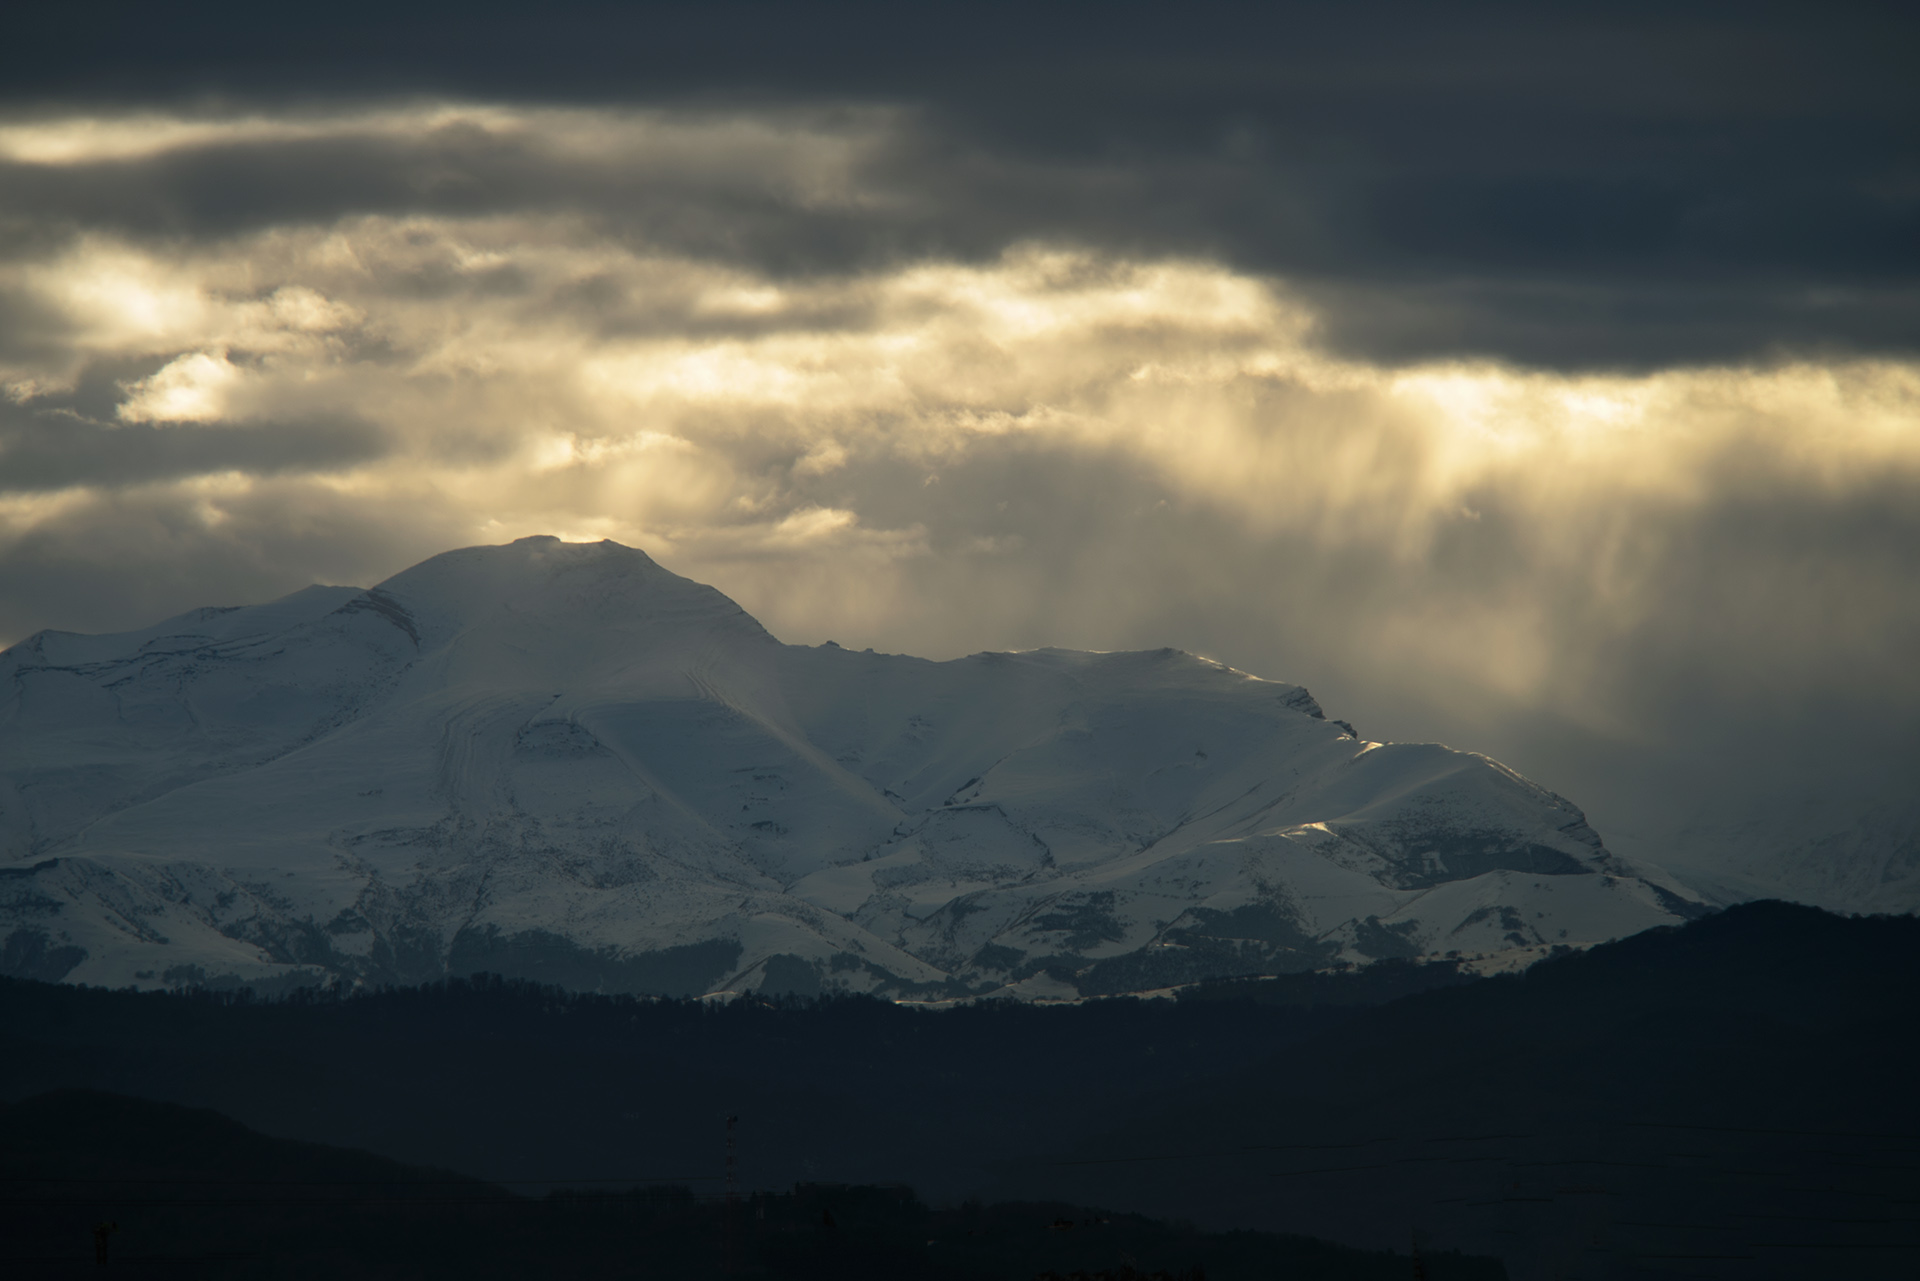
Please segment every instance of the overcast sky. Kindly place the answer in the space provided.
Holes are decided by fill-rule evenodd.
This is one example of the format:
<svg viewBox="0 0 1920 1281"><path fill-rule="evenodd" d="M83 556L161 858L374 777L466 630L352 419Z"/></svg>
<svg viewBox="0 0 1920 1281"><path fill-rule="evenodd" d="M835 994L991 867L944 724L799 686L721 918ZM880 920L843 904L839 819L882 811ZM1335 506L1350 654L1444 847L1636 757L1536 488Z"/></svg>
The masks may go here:
<svg viewBox="0 0 1920 1281"><path fill-rule="evenodd" d="M0 644L41 629L118 630L199 605L262 601L314 581L372 583L442 549L539 533L620 540L731 594L783 638L949 657L986 648L1178 646L1305 686L1371 738L1432 738L1495 755L1581 803L1620 844L1706 809L1909 799L1920 764L1920 29L1895 6L851 5L410 6L387 3L282 11L265 6L41 5L9 18L0 92Z"/></svg>

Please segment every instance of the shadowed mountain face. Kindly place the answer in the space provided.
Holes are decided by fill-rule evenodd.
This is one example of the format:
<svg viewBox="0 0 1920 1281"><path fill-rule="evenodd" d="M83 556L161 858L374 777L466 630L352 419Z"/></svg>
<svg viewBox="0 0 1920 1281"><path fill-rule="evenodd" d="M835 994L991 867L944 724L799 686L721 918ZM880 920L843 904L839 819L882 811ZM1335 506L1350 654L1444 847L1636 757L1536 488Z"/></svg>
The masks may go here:
<svg viewBox="0 0 1920 1281"><path fill-rule="evenodd" d="M1433 745L1372 744L1323 714L1308 692L1175 651L987 653L949 662L781 644L727 598L626 547L538 538L440 555L369 590L314 587L263 607L200 610L132 634L38 634L0 656L0 933L10 974L120 985L413 981L486 969L588 990L682 993L852 990L938 997L1000 990L1031 998L1138 991L1219 975L1288 972L1385 957L1518 955L1559 944L1584 945L1675 920L1694 906L1611 856L1574 806L1487 759Z"/></svg>

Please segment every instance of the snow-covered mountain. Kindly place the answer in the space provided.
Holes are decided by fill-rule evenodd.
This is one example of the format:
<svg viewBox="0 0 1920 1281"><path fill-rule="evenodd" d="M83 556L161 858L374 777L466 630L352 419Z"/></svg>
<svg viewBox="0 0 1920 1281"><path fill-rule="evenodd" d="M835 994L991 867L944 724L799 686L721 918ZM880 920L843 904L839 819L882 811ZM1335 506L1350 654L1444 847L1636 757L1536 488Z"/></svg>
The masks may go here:
<svg viewBox="0 0 1920 1281"><path fill-rule="evenodd" d="M867 990L928 997L1000 990L1036 997L1146 990L1212 975L1288 971L1393 956L1502 956L1626 935L1695 910L1671 883L1611 856L1576 807L1487 758L1438 746L1373 744L1324 714L1307 692L1182 653L990 652L948 662L780 643L728 598L622 546L533 538L439 555L371 589L313 587L261 607L199 610L138 632L103 636L42 632L0 655L0 927L8 973L116 985L419 980L486 969L589 989L665 992Z"/></svg>
<svg viewBox="0 0 1920 1281"><path fill-rule="evenodd" d="M1710 902L1724 904L1771 898L1808 904L1841 914L1911 914L1920 911L1920 798L1912 781L1868 777L1808 783L1804 776L1795 777L1796 788L1768 797L1739 796L1740 808L1721 800L1701 814L1653 835L1630 838L1628 854L1642 849L1666 874Z"/></svg>

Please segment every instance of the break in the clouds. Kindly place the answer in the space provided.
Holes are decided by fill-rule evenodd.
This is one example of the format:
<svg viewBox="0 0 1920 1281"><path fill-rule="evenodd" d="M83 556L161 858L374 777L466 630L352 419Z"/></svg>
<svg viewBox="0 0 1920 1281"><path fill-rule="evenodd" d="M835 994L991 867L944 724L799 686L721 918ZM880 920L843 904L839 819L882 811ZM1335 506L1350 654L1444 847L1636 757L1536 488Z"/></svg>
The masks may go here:
<svg viewBox="0 0 1920 1281"><path fill-rule="evenodd" d="M1202 198L1220 161L1057 164L943 142L938 120L908 106L541 107L394 100L351 108L40 113L0 128L0 634L132 626L191 606L261 599L317 580L369 583L444 548L538 533L625 541L731 593L781 636L948 656L988 647L1178 645L1311 688L1375 736L1437 737L1496 753L1592 806L1607 835L1679 816L1700 796L1758 796L1809 770L1897 773L1914 763L1920 707L1920 367L1910 354L1833 344L1595 367L1360 342L1446 310L1367 273L1291 275L1231 251L1169 245L1127 219L1163 183L1190 179ZM1545 272L1524 287L1574 307L1585 287ZM1482 328L1525 323L1511 299L1473 312ZM1497 286L1472 280L1429 283L1432 296Z"/></svg>

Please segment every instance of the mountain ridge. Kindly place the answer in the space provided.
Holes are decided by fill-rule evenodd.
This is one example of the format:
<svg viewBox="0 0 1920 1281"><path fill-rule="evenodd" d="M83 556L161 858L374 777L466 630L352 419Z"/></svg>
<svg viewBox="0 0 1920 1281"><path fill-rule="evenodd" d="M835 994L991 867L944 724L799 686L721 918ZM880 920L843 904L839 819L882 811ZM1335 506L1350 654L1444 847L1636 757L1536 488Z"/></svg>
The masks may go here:
<svg viewBox="0 0 1920 1281"><path fill-rule="evenodd" d="M1687 895L1610 853L1577 807L1485 757L1434 745L1368 743L1305 691L1176 651L983 653L945 662L780 642L731 599L617 543L573 544L545 536L439 554L368 589L313 587L261 606L195 611L116 637L42 632L0 654L0 931L32 974L81 954L61 977L114 983L422 981L459 964L592 986L635 984L658 961L682 992L866 990L932 999L994 991L1040 1000L1401 956L1526 954L1626 934L1695 911Z"/></svg>

